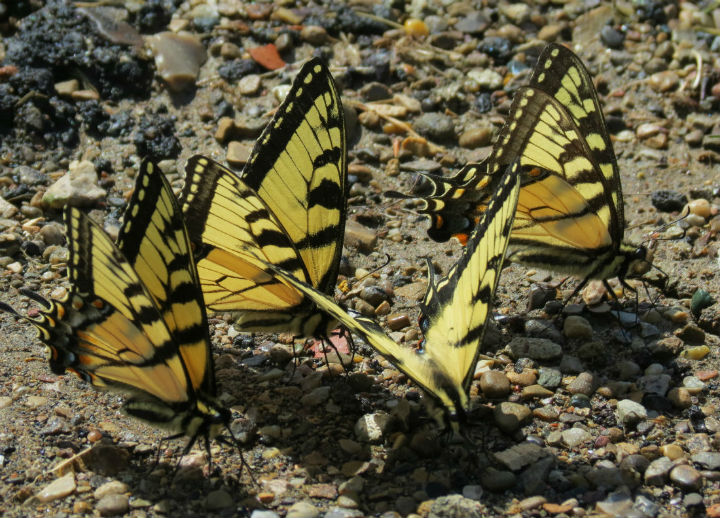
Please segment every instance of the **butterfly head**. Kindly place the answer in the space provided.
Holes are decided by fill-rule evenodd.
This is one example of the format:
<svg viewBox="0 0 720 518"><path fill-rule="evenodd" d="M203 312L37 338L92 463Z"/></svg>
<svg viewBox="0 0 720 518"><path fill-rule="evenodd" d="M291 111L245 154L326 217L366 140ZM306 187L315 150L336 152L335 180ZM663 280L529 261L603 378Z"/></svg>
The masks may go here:
<svg viewBox="0 0 720 518"><path fill-rule="evenodd" d="M451 391L444 391L439 397L439 402L434 398L425 398L425 407L428 415L436 421L438 427L446 431L458 434L461 433L461 428L466 421L466 414L462 404L461 399L458 394Z"/></svg>
<svg viewBox="0 0 720 518"><path fill-rule="evenodd" d="M217 437L223 429L229 429L229 425L231 420L231 411L218 402L213 398L200 396L200 399L197 404L197 411L201 414L202 420L202 424L199 430L200 435L206 435L211 438Z"/></svg>
<svg viewBox="0 0 720 518"><path fill-rule="evenodd" d="M635 245L624 243L621 247L621 253L623 260L619 274L619 278L639 278L650 270L652 266L653 254L653 250L643 245Z"/></svg>

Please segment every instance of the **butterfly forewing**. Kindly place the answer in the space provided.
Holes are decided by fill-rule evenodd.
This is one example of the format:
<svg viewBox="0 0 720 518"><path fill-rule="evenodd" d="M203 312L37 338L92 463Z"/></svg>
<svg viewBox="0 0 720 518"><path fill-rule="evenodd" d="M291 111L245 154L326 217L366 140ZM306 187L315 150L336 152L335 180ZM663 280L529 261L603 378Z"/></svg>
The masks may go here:
<svg viewBox="0 0 720 518"><path fill-rule="evenodd" d="M198 276L182 214L169 184L162 173L153 162L144 159L135 191L129 204L118 239L118 247L153 298L173 339L179 346L179 351L187 368L194 388L199 388L211 395L215 385L211 365L207 319L202 301L202 293L197 282Z"/></svg>
<svg viewBox="0 0 720 518"><path fill-rule="evenodd" d="M554 97L564 107L579 129L580 136L586 141L590 156L593 160L596 170L601 173L603 189L610 212L608 219L611 235L619 242L623 239L624 211L619 171L618 166L594 84L586 68L580 59L565 47L557 45L549 45L541 54L531 80L530 84Z"/></svg>
<svg viewBox="0 0 720 518"><path fill-rule="evenodd" d="M477 359L503 263L513 224L520 187L520 166L517 162L502 176L502 184L485 211L480 222L473 232L459 260L449 271L446 277L436 279L430 266L431 275L421 309L429 325L425 335L426 344L426 354L440 364L458 386L462 386L467 391Z"/></svg>
<svg viewBox="0 0 720 518"><path fill-rule="evenodd" d="M266 206L262 199L233 172L206 157L194 156L188 161L187 170L189 174L184 193L185 207L191 233L202 234L201 247L207 249L200 253L198 267L206 303L213 312L241 308L246 311L283 310L301 303L304 298L297 291L267 274L265 264L246 250L251 249L265 260L275 262L301 279L308 280L306 270L294 244L287 235L272 211Z"/></svg>
<svg viewBox="0 0 720 518"><path fill-rule="evenodd" d="M246 184L258 193L278 219L297 248L308 270L311 283L326 293L334 287L342 246L346 213L346 137L343 112L338 91L326 68L316 59L303 67L294 82L293 87L273 119L259 139L249 161L241 175Z"/></svg>

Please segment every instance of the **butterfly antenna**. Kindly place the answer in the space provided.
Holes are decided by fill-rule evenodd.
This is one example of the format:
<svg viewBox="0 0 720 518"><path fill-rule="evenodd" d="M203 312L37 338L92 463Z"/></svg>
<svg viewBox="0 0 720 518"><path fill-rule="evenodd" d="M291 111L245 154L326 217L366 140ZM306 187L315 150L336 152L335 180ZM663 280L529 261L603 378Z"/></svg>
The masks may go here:
<svg viewBox="0 0 720 518"><path fill-rule="evenodd" d="M391 260L391 258L390 254L386 253L385 252L386 258L386 259L384 263L370 271L361 277L356 279L355 280L353 284L357 284L358 283L364 279L377 272L387 266Z"/></svg>

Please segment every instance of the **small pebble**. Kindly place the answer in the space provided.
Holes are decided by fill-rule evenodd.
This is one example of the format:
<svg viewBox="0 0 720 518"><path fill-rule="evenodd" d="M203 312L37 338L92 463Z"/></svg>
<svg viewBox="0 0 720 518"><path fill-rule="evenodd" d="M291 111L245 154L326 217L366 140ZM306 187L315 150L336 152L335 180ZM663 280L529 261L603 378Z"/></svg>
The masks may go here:
<svg viewBox="0 0 720 518"><path fill-rule="evenodd" d="M518 358L525 357L540 361L544 361L559 358L563 353L562 346L550 340L542 338L532 338L515 336L508 344L506 348L513 358Z"/></svg>
<svg viewBox="0 0 720 518"><path fill-rule="evenodd" d="M688 208L690 213L701 217L705 219L709 218L711 214L711 208L710 203L708 200L700 198L692 200L688 203Z"/></svg>
<svg viewBox="0 0 720 518"><path fill-rule="evenodd" d="M618 416L618 419L623 425L628 426L634 425L640 421L647 419L647 411L643 405L634 401L627 399L618 402L616 411Z"/></svg>
<svg viewBox="0 0 720 518"><path fill-rule="evenodd" d="M580 316L567 316L563 326L563 333L568 338L584 338L588 339L592 337L592 327L586 319Z"/></svg>
<svg viewBox="0 0 720 518"><path fill-rule="evenodd" d="M103 498L105 496L113 494L123 494L129 490L127 484L117 480L113 480L106 483L97 488L93 493L93 497L98 500Z"/></svg>
<svg viewBox="0 0 720 518"><path fill-rule="evenodd" d="M549 390L538 384L536 384L523 387L521 393L522 399L529 399L551 397L554 393L553 391Z"/></svg>
<svg viewBox="0 0 720 518"><path fill-rule="evenodd" d="M573 448L582 444L589 441L591 437L590 433L580 428L571 428L566 430L562 431L562 440L565 445L569 448Z"/></svg>
<svg viewBox="0 0 720 518"><path fill-rule="evenodd" d="M687 389L680 387L675 387L670 389L667 395L668 400L671 402L674 407L682 409L689 408L692 404L692 397L690 393Z"/></svg>
<svg viewBox="0 0 720 518"><path fill-rule="evenodd" d="M671 482L678 486L684 490L696 491L702 487L703 480L701 475L697 470L690 466L681 464L681 465L676 466L671 470L669 475Z"/></svg>
<svg viewBox="0 0 720 518"><path fill-rule="evenodd" d="M382 412L371 414L367 414L363 416L356 422L354 430L356 435L361 442L377 442L381 441L390 426L392 418L389 414Z"/></svg>
<svg viewBox="0 0 720 518"><path fill-rule="evenodd" d="M592 374L587 372L583 372L576 377L567 387L568 392L572 394L584 394L588 396L592 395L595 385L595 380Z"/></svg>
<svg viewBox="0 0 720 518"><path fill-rule="evenodd" d="M503 402L495 407L494 413L495 421L499 428L505 432L510 433L518 429L525 420L530 417L531 411L527 406L516 403L508 402Z"/></svg>
<svg viewBox="0 0 720 518"><path fill-rule="evenodd" d="M113 516L122 515L128 512L129 508L129 496L122 494L108 494L100 499L94 508L99 512L101 516Z"/></svg>
<svg viewBox="0 0 720 518"><path fill-rule="evenodd" d="M681 447L676 444L668 444L660 447L660 452L666 457L673 461L680 458L685 457L684 452Z"/></svg>
<svg viewBox="0 0 720 518"><path fill-rule="evenodd" d="M36 498L41 502L45 503L53 501L67 496L74 492L77 486L76 485L74 473L70 472L48 484L36 494Z"/></svg>
<svg viewBox="0 0 720 518"><path fill-rule="evenodd" d="M553 389L557 388L560 384L562 380L562 373L557 369L552 368L548 367L540 367L539 371L538 384L548 389Z"/></svg>
<svg viewBox="0 0 720 518"><path fill-rule="evenodd" d="M692 395L697 395L705 389L705 384L698 377L694 376L686 376L683 380L683 387Z"/></svg>
<svg viewBox="0 0 720 518"><path fill-rule="evenodd" d="M196 36L189 34L176 34L172 32L161 32L147 37L146 40L154 56L157 70L159 74L172 91L181 91L195 84L201 66L207 58L205 48Z"/></svg>
<svg viewBox="0 0 720 518"><path fill-rule="evenodd" d="M391 330L396 331L404 328L410 325L410 320L407 314L397 314L395 315L389 315L386 321L387 325ZM373 310L374 313L374 307Z"/></svg>
<svg viewBox="0 0 720 518"><path fill-rule="evenodd" d="M647 485L656 486L661 486L665 484L668 475L675 465L671 460L666 457L661 457L651 461L644 473L644 480Z"/></svg>
<svg viewBox="0 0 720 518"><path fill-rule="evenodd" d="M484 373L480 379L480 388L485 396L490 399L505 397L510 391L510 382L504 373L496 370L491 370Z"/></svg>
<svg viewBox="0 0 720 518"><path fill-rule="evenodd" d="M716 471L720 470L720 452L712 451L708 451L706 452L701 452L693 454L691 457L692 462L700 467L704 469Z"/></svg>
<svg viewBox="0 0 720 518"><path fill-rule="evenodd" d="M511 471L504 470L500 470L490 467L482 472L481 477L481 483L483 487L489 491L496 492L502 492L515 486L517 482L516 477Z"/></svg>
<svg viewBox="0 0 720 518"><path fill-rule="evenodd" d="M288 510L284 518L316 518L320 515L320 511L314 505L309 502L300 501L293 504Z"/></svg>
<svg viewBox="0 0 720 518"><path fill-rule="evenodd" d="M698 346L689 347L685 349L681 352L681 356L688 359L695 360L701 360L710 353L710 348L704 345Z"/></svg>

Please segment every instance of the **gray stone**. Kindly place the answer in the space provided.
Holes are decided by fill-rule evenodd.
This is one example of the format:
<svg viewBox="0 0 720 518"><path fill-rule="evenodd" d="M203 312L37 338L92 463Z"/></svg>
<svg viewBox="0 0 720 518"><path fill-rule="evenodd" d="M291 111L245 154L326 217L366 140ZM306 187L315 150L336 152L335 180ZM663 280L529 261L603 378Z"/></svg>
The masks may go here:
<svg viewBox="0 0 720 518"><path fill-rule="evenodd" d="M276 513L275 512L270 510L266 510L256 509L257 510L253 510L252 515L251 513L250 518L280 518L280 516Z"/></svg>
<svg viewBox="0 0 720 518"><path fill-rule="evenodd" d="M93 497L98 500L102 499L105 496L112 494L122 494L129 491L128 485L120 481L116 480L112 480L98 487L93 493Z"/></svg>
<svg viewBox="0 0 720 518"><path fill-rule="evenodd" d="M596 509L602 513L615 517L629 517L633 506L633 502L627 488L623 488L608 495L606 499L596 503Z"/></svg>
<svg viewBox="0 0 720 518"><path fill-rule="evenodd" d="M505 348L514 359L525 357L540 361L546 361L558 358L562 355L562 346L548 339L542 338L514 337Z"/></svg>
<svg viewBox="0 0 720 518"><path fill-rule="evenodd" d="M618 378L625 381L629 380L633 380L637 379L637 377L641 370L638 364L632 361L628 360L624 360L617 363Z"/></svg>
<svg viewBox="0 0 720 518"><path fill-rule="evenodd" d="M355 433L359 440L366 442L378 442L382 440L384 435L389 430L392 419L390 415L384 412L378 412L371 414L367 414L361 417L356 423L354 429Z"/></svg>
<svg viewBox="0 0 720 518"><path fill-rule="evenodd" d="M507 433L511 433L519 428L524 421L530 417L531 413L530 408L525 405L509 402L503 402L495 407L494 412L495 421L500 429Z"/></svg>
<svg viewBox="0 0 720 518"><path fill-rule="evenodd" d="M503 87L503 76L493 70L488 68L483 69L475 69L471 70L467 73L467 77L477 83L482 90L492 91Z"/></svg>
<svg viewBox="0 0 720 518"><path fill-rule="evenodd" d="M633 471L642 474L646 471L650 463L650 462L645 456L638 454L632 454L623 458L620 464L620 469L631 472Z"/></svg>
<svg viewBox="0 0 720 518"><path fill-rule="evenodd" d="M557 369L546 367L540 367L539 371L538 384L546 388L551 389L557 388L561 384L562 380L562 373Z"/></svg>
<svg viewBox="0 0 720 518"><path fill-rule="evenodd" d="M492 467L488 467L481 475L481 482L483 487L489 491L496 492L502 492L515 486L517 481L516 476L510 471L502 470L498 470Z"/></svg>
<svg viewBox="0 0 720 518"><path fill-rule="evenodd" d="M577 374L583 371L583 365L579 358L571 355L566 354L562 356L558 369L565 374Z"/></svg>
<svg viewBox="0 0 720 518"><path fill-rule="evenodd" d="M592 469L585 473L585 478L594 486L600 488L614 488L623 485L625 482L623 478L621 470L610 461L602 460L595 464Z"/></svg>
<svg viewBox="0 0 720 518"><path fill-rule="evenodd" d="M671 376L667 374L653 374L640 377L637 381L637 383L640 389L648 393L663 396L667 394L671 380Z"/></svg>
<svg viewBox="0 0 720 518"><path fill-rule="evenodd" d="M129 496L122 494L108 494L99 500L96 505L96 510L103 516L113 516L125 514L129 509Z"/></svg>
<svg viewBox="0 0 720 518"><path fill-rule="evenodd" d="M62 245L65 241L65 237L63 229L61 225L55 222L50 222L42 227L39 232L40 237L46 245Z"/></svg>
<svg viewBox="0 0 720 518"><path fill-rule="evenodd" d="M413 124L415 130L419 133L433 140L441 142L453 141L456 137L455 129L453 119L443 113L435 112L428 112L422 114L416 118Z"/></svg>
<svg viewBox="0 0 720 518"><path fill-rule="evenodd" d="M699 466L704 469L713 470L720 470L720 452L699 452L691 456L691 461Z"/></svg>
<svg viewBox="0 0 720 518"><path fill-rule="evenodd" d="M462 495L466 498L479 501L482 500L483 494L483 489L481 485L465 485L462 490Z"/></svg>
<svg viewBox="0 0 720 518"><path fill-rule="evenodd" d="M571 428L561 432L562 436L562 440L565 445L569 448L573 448L582 444L588 441L592 438L591 434L585 430L581 428Z"/></svg>
<svg viewBox="0 0 720 518"><path fill-rule="evenodd" d="M576 338L581 338L588 339L592 337L593 330L588 320L580 316L572 315L567 317L566 318L563 327L563 333L566 337L571 339Z"/></svg>
<svg viewBox="0 0 720 518"><path fill-rule="evenodd" d="M528 465L549 454L543 447L533 442L526 441L494 454L494 459L512 471L517 471Z"/></svg>
<svg viewBox="0 0 720 518"><path fill-rule="evenodd" d="M482 374L480 381L480 387L484 395L489 399L506 397L510 390L510 383L506 375L502 372L495 370L491 370Z"/></svg>
<svg viewBox="0 0 720 518"><path fill-rule="evenodd" d="M448 518L482 518L486 516L484 505L474 500L469 499L456 494L455 495L441 496L434 501L431 506L429 516L434 516Z"/></svg>
<svg viewBox="0 0 720 518"><path fill-rule="evenodd" d="M331 387L327 386L321 386L314 389L309 393L301 397L300 401L302 405L307 406L316 406L322 403L328 399L330 394Z"/></svg>
<svg viewBox="0 0 720 518"><path fill-rule="evenodd" d="M643 420L647 419L647 411L644 406L629 399L618 401L616 412L617 412L618 420L625 426L631 426Z"/></svg>
<svg viewBox="0 0 720 518"><path fill-rule="evenodd" d="M396 499L395 504L395 508L402 516L406 516L411 513L415 511L417 507L417 501L413 497L409 496L401 496Z"/></svg>
<svg viewBox="0 0 720 518"><path fill-rule="evenodd" d="M76 488L74 473L70 472L48 484L38 493L36 495L37 500L44 503L50 502L67 496L74 492Z"/></svg>
<svg viewBox="0 0 720 518"><path fill-rule="evenodd" d="M481 11L472 11L462 18L455 24L455 28L459 31L473 35L479 35L486 30L489 25L489 21Z"/></svg>
<svg viewBox="0 0 720 518"><path fill-rule="evenodd" d="M285 518L316 518L320 515L320 511L312 504L309 502L304 501L300 501L295 503L289 508Z"/></svg>
<svg viewBox="0 0 720 518"><path fill-rule="evenodd" d="M567 387L568 392L572 394L583 394L589 396L594 392L595 384L594 376L588 372L583 372L578 375Z"/></svg>
<svg viewBox="0 0 720 518"><path fill-rule="evenodd" d="M362 518L366 515L362 511L358 509L354 509L337 507L332 507L325 513L324 518Z"/></svg>
<svg viewBox="0 0 720 518"><path fill-rule="evenodd" d="M545 492L547 478L554 463L554 459L551 455L538 461L531 465L524 471L520 474L520 481L524 489L525 495L537 495Z"/></svg>
<svg viewBox="0 0 720 518"><path fill-rule="evenodd" d="M61 177L52 185L48 189L43 196L42 201L53 208L61 208L68 205L77 207L93 205L106 196L106 191L97 185L98 179L97 173L92 162L86 160L82 161L72 161L69 166L68 173Z"/></svg>
<svg viewBox="0 0 720 518"><path fill-rule="evenodd" d="M662 486L665 484L668 475L674 466L673 462L666 457L661 457L651 461L644 473L644 480L647 485L656 486Z"/></svg>
<svg viewBox="0 0 720 518"><path fill-rule="evenodd" d="M636 496L634 504L634 508L643 514L643 516L651 517L655 517L659 512L660 506L651 500L645 495L640 494Z"/></svg>
<svg viewBox="0 0 720 518"><path fill-rule="evenodd" d="M697 491L703 486L703 479L700 473L696 469L691 466L682 464L674 467L670 472L669 476L672 483L684 490Z"/></svg>
<svg viewBox="0 0 720 518"><path fill-rule="evenodd" d="M147 37L146 40L155 60L157 72L171 90L178 92L194 85L202 64L207 59L206 51L201 41L196 36L189 34L176 34L169 31L165 31Z"/></svg>
<svg viewBox="0 0 720 518"><path fill-rule="evenodd" d="M524 326L526 335L528 336L540 338L545 338L557 343L563 343L564 339L562 333L557 329L555 327L552 322L544 320L532 319L526 321Z"/></svg>

